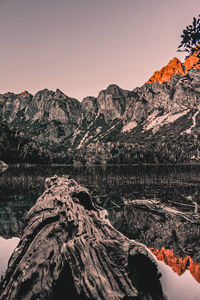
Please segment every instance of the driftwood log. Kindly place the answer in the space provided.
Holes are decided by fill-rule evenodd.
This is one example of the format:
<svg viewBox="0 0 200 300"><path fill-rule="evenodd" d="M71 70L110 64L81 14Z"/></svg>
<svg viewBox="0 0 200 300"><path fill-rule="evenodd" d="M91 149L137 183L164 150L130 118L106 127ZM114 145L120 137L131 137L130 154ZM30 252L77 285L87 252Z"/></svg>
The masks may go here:
<svg viewBox="0 0 200 300"><path fill-rule="evenodd" d="M1 283L0 300L7 300L29 300L47 299L51 300L74 299L104 299L108 300L127 299L165 299L159 279L160 275L158 271L157 266L152 257L143 245L127 238L113 227L109 222L105 211L95 208L88 190L80 186L67 176L58 177L54 176L46 180L46 190L27 214L24 231L21 239L10 259L7 270Z"/></svg>
<svg viewBox="0 0 200 300"><path fill-rule="evenodd" d="M158 215L168 215L177 217L177 219L181 219L190 223L196 224L200 224L200 221L198 211L198 206L196 202L195 201L194 208L194 213L190 213L188 212L186 213L179 210L174 207L170 207L162 203L158 200L139 199L139 200L124 201L126 205L131 205L137 209L137 208L154 213Z"/></svg>

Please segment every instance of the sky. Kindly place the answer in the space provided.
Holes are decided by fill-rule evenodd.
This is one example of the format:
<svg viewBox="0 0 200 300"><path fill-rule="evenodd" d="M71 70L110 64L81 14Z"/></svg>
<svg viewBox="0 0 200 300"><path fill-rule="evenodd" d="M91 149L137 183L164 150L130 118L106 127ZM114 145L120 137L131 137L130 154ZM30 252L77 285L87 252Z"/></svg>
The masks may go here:
<svg viewBox="0 0 200 300"><path fill-rule="evenodd" d="M11 92L19 93L26 90L33 94L42 89L47 88L53 90L58 88L71 97L76 98L80 101L87 96L97 96L100 90L105 89L110 84L116 84L125 89L131 90L144 84L154 72L164 66L175 56L182 60L184 55L176 52L181 40L180 36L184 28L192 22L193 17L200 15L200 0L194 0L73 0L0 0L0 93Z"/></svg>

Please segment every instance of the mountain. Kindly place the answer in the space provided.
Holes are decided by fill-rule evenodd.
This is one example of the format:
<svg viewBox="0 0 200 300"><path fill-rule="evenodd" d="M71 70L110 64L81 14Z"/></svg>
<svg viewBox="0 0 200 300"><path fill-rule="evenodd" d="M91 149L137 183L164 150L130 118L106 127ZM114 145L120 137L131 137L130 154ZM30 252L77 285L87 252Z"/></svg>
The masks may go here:
<svg viewBox="0 0 200 300"><path fill-rule="evenodd" d="M8 93L0 96L1 118L8 124L10 128L17 128L26 135L31 137L35 141L44 143L45 141L49 142L50 141L57 142L61 141L63 136L68 136L73 133L78 124L81 114L81 105L77 100L69 98L59 90L55 92L44 89L46 90L40 91L33 96L26 91L19 94Z"/></svg>
<svg viewBox="0 0 200 300"><path fill-rule="evenodd" d="M200 133L199 129L200 119L200 71L195 62L195 57L190 56L183 64L175 58L157 75L149 82L131 91L125 90L113 84L101 91L97 97L85 97L81 103L77 100L69 97L59 90L53 91L45 89L32 95L26 91L19 94L10 93L0 94L0 118L10 132L17 132L17 136L33 146L46 161L72 163L169 163L200 161ZM9 154L6 160L1 154L0 159L9 162ZM31 155L27 161L35 161ZM6 139L4 139L2 150L6 144ZM18 154L15 161L18 162Z"/></svg>
<svg viewBox="0 0 200 300"><path fill-rule="evenodd" d="M194 53L187 58L184 63L181 63L181 62L178 58L174 57L167 65L160 70L155 72L147 82L148 83L158 82L161 83L168 81L170 81L173 75L177 74L178 75L186 75L192 68L199 69L200 69L200 64L198 64L198 60L199 60L195 53Z"/></svg>
<svg viewBox="0 0 200 300"><path fill-rule="evenodd" d="M114 85L108 87L105 91L101 91L96 100L98 105L98 110L88 124L84 117L73 135L71 146L76 148L79 153L79 157L84 157L87 162L96 163L107 161L114 163L123 163L130 162L134 163L143 162L189 162L193 160L199 160L199 149L200 84L200 70L191 69L186 76L174 75L170 81L160 84L157 82L150 84L146 84L131 91L125 91ZM85 120L85 128L82 126Z"/></svg>

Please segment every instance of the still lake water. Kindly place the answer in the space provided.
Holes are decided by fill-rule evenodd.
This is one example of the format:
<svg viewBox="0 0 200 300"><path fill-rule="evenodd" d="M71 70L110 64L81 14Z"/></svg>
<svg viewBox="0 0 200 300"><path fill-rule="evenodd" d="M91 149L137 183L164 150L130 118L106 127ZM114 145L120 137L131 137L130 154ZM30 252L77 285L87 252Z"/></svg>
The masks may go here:
<svg viewBox="0 0 200 300"><path fill-rule="evenodd" d="M176 238L172 241L163 240L162 246L162 240L154 237L147 242L145 234L140 240L141 234L137 234L132 227L131 232L129 224L125 225L122 213L125 209L124 202L130 202L135 199L158 199L168 206L172 206L183 212L193 213L195 209L197 213L200 200L200 165L194 165L124 165L114 166L39 166L21 167L11 166L4 172L0 174L0 275L5 270L6 262L17 243L22 231L23 225L23 217L44 190L44 186L45 178L55 175L69 175L82 185L89 189L95 202L109 211L110 217L113 222L125 235L143 242L149 247L156 248L164 246L169 246L186 256L189 255L194 259L196 263L200 263L197 253L200 249L198 236L199 232L195 233L195 244L192 244L193 251L187 247L187 241L182 242L186 233L182 229L179 233L181 236L181 246L176 244ZM170 300L177 300L181 299L188 300L195 300L200 299L200 284L191 275L187 269L180 277L162 262L158 262L163 273L163 287L167 294ZM147 235L152 235L152 225L147 225L151 227ZM134 222L138 222L135 211L134 211ZM133 211L129 212L129 216L133 215ZM144 220L139 217L140 224ZM196 225L193 234L198 229ZM171 228L176 225L170 224Z"/></svg>

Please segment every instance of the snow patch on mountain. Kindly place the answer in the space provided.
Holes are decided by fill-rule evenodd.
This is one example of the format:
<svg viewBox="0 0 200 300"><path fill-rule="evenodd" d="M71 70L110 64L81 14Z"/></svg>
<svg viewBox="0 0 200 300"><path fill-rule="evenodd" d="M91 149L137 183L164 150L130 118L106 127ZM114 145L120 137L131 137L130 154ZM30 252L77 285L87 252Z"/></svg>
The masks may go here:
<svg viewBox="0 0 200 300"><path fill-rule="evenodd" d="M196 127L196 117L198 113L199 115L199 109L192 117L192 121L193 123L191 127L183 132L183 133L190 134L191 134L192 129Z"/></svg>
<svg viewBox="0 0 200 300"><path fill-rule="evenodd" d="M131 130L135 128L136 126L137 128L137 122L136 121L132 121L127 124L123 126L122 132L130 131Z"/></svg>
<svg viewBox="0 0 200 300"><path fill-rule="evenodd" d="M189 112L189 109L188 109L181 112L175 114L167 113L166 114L161 116L157 116L157 112L156 111L151 114L148 118L147 121L147 125L143 129L147 131L152 129L152 132L155 133L159 130L159 128L165 125L170 123L174 123L176 120L185 115Z"/></svg>
<svg viewBox="0 0 200 300"><path fill-rule="evenodd" d="M77 145L77 149L80 149L82 146L84 142L87 138L89 134L89 132L86 132L86 133L81 140L78 146Z"/></svg>

